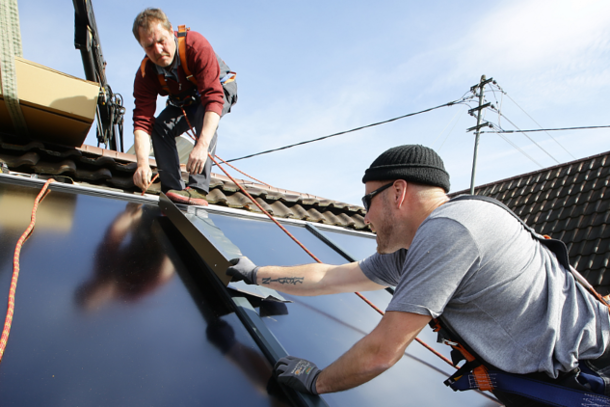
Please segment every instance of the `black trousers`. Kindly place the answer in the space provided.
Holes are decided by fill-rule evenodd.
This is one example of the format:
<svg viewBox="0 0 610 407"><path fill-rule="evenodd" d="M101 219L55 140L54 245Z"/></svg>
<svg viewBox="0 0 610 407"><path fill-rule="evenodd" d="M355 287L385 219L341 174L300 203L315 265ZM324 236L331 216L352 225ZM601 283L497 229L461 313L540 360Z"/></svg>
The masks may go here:
<svg viewBox="0 0 610 407"><path fill-rule="evenodd" d="M187 186L201 190L208 194L211 175L212 161L208 158L201 174L189 174L187 185L181 176L180 163L175 138L189 130L189 123L195 127L195 135L199 135L203 126L204 106L200 103L195 103L185 108L188 118L187 122L181 109L170 104L156 117L151 137L163 193L172 190L182 190ZM215 154L217 142L217 132L215 132L209 146L208 151L211 155ZM221 117L229 111L231 105L225 101Z"/></svg>

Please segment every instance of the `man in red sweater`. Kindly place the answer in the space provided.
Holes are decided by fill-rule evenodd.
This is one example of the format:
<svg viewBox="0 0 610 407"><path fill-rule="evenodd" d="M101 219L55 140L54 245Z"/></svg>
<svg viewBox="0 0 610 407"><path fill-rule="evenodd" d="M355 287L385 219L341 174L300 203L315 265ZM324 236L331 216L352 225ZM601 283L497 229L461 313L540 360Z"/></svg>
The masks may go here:
<svg viewBox="0 0 610 407"><path fill-rule="evenodd" d="M196 84L186 76L179 52L178 39L166 15L159 9L148 8L140 13L134 21L133 34L146 53L146 57L136 75L134 85L135 106L133 115L134 127L134 145L137 161L137 168L133 176L134 184L144 191L150 182L152 173L149 163L150 147L149 136L152 141L163 192L174 202L207 206L206 196L209 191L210 176L212 163L208 158L208 152L213 155L216 148L217 136L216 132L220 118L228 112L237 99L235 82L224 88L221 81L229 72L228 67L216 55L208 41L199 33L190 30L186 36L186 70L191 72ZM182 179L175 138L189 129L191 125L195 127L196 141L186 165L190 177L187 185ZM155 118L157 95L168 96L168 106Z"/></svg>

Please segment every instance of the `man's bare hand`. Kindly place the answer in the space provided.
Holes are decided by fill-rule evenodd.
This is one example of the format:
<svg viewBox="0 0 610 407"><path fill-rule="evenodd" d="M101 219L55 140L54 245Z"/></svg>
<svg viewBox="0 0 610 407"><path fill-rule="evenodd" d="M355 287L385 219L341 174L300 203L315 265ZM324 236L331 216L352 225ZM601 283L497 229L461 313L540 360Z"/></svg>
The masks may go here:
<svg viewBox="0 0 610 407"><path fill-rule="evenodd" d="M194 147L190 155L186 166L186 170L191 174L202 174L203 170L208 157L207 154L207 145L204 145L200 140Z"/></svg>
<svg viewBox="0 0 610 407"><path fill-rule="evenodd" d="M149 165L145 164L146 165L138 165L138 166L133 176L133 183L143 191L147 191L146 190L151 180L152 176L152 171Z"/></svg>

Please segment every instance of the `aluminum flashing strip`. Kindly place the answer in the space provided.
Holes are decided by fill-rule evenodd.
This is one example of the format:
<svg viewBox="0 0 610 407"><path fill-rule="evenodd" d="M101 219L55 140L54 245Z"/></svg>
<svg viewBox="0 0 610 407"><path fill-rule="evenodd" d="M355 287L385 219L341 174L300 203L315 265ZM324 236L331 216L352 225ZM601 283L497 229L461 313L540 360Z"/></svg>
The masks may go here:
<svg viewBox="0 0 610 407"><path fill-rule="evenodd" d="M230 259L241 255L239 249L228 240L224 235L211 221L194 213L202 210L197 208L190 213L184 213L162 193L159 202L160 208L213 272L217 278L210 279L217 284L216 288L220 295L230 299L235 308L235 312L272 366L282 357L289 355L263 321L246 298L239 296L231 296L225 288L231 278L225 274ZM288 398L297 406L318 407L327 406L326 402L318 396L314 396L297 392L290 388L280 385Z"/></svg>
<svg viewBox="0 0 610 407"><path fill-rule="evenodd" d="M108 197L140 203L145 203L156 204L159 199L156 195L143 195L130 194L111 189L90 187L73 184L58 182L51 184L50 189L53 191L58 191L79 194L94 196ZM13 174L4 174L0 173L0 183L4 183L28 187L42 187L48 178L56 178L52 176L42 177L17 176Z"/></svg>
<svg viewBox="0 0 610 407"><path fill-rule="evenodd" d="M282 357L289 355L273 334L267 327L251 305L248 300L242 297L233 297L236 308L236 313L246 328L250 333L272 365L273 365ZM299 406L321 407L328 406L324 400L320 397L298 392L288 387L282 386L283 391L293 403Z"/></svg>
<svg viewBox="0 0 610 407"><path fill-rule="evenodd" d="M242 254L238 252L233 252L233 247L228 247L225 245L224 249L213 240L215 234L211 228L204 228L204 219L194 214L184 213L162 193L159 200L159 206L163 212L191 245L215 274L226 288L231 278L225 274L225 270L230 266L229 260ZM219 238L218 233L215 238Z"/></svg>
<svg viewBox="0 0 610 407"><path fill-rule="evenodd" d="M229 283L231 278L224 273L229 264L229 260L242 256L241 252L207 216L206 210L202 207L183 205L176 205L168 199L166 195L162 193L159 201L159 205L164 213L169 217L180 232L186 238L204 261L215 273L218 278L228 287L235 290L261 299L282 302L289 302L275 290L260 286L246 284L241 282L237 283ZM179 207L186 208L186 213L181 211ZM219 256L215 255L216 251Z"/></svg>

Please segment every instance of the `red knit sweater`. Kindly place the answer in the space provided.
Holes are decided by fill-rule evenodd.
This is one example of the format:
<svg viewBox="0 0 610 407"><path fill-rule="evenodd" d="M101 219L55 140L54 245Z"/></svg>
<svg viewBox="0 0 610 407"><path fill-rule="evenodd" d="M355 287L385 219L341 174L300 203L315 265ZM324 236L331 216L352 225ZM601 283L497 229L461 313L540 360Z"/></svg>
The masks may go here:
<svg viewBox="0 0 610 407"><path fill-rule="evenodd" d="M224 95L222 86L219 80L220 70L215 53L208 41L200 34L190 30L186 37L186 56L188 68L197 80L197 85L201 100L206 112L211 111L221 115L224 101ZM147 61L143 75L141 68L137 71L134 83L134 89L135 107L133 113L134 130L142 130L151 135L153 126L157 95L165 96L169 95L161 86L155 66L152 62ZM186 79L183 69L179 65L178 70L179 81L165 79L172 94L178 94L194 86L191 82Z"/></svg>

